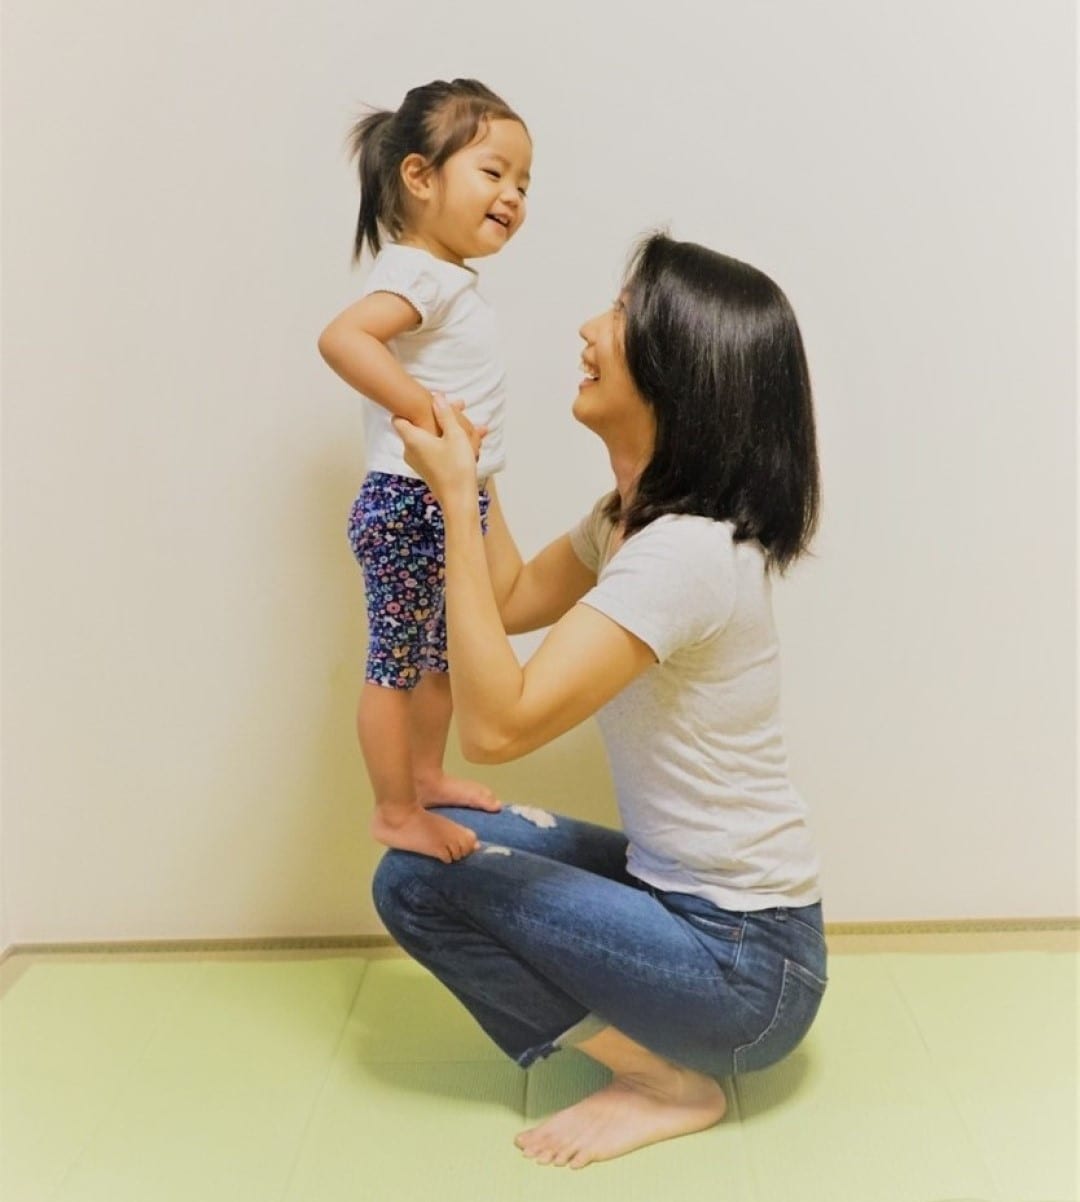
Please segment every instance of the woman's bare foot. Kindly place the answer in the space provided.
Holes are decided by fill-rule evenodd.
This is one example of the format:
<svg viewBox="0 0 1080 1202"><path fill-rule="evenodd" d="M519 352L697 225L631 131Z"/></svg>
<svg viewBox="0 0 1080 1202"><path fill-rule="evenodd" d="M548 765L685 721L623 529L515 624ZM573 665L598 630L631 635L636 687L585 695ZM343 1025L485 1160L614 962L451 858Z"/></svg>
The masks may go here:
<svg viewBox="0 0 1080 1202"><path fill-rule="evenodd" d="M503 807L492 790L479 782L443 775L416 781L416 793L419 804L425 807L451 805L497 813Z"/></svg>
<svg viewBox="0 0 1080 1202"><path fill-rule="evenodd" d="M582 1168L595 1161L608 1160L653 1143L708 1128L721 1120L728 1106L722 1088L713 1078L670 1064L670 1073L616 1076L610 1084L579 1103L557 1113L541 1125L520 1133L514 1141L527 1157L539 1164Z"/></svg>
<svg viewBox="0 0 1080 1202"><path fill-rule="evenodd" d="M448 819L429 812L416 803L399 805L391 804L377 805L372 821L372 834L375 840L389 847L429 856L448 863L459 860L472 853L478 845L478 839L473 831Z"/></svg>

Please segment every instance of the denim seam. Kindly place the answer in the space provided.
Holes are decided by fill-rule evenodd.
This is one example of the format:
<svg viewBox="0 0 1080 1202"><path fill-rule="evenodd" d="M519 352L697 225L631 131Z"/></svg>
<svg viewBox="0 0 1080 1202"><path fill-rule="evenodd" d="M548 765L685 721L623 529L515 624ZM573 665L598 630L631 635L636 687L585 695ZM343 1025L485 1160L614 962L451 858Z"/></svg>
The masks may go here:
<svg viewBox="0 0 1080 1202"><path fill-rule="evenodd" d="M808 978L804 983L811 987L815 982L823 996L827 984L797 962L785 957L781 987L773 1015L765 1029L756 1039L733 1049L733 1065L736 1072L740 1071L739 1064L741 1055L749 1052L764 1042L774 1031L781 1022L785 1009L785 1000L789 978L793 976Z"/></svg>
<svg viewBox="0 0 1080 1202"><path fill-rule="evenodd" d="M746 927L746 920L745 917L741 920L736 953L729 976L734 976L738 970L745 939Z"/></svg>
<svg viewBox="0 0 1080 1202"><path fill-rule="evenodd" d="M776 1028L780 1020L782 1014L791 961L785 959L783 975L775 1009L771 1018L764 1031L754 1040L748 1043L735 1047L732 1054L734 1071L739 1072L740 1056L749 1052L766 1040Z"/></svg>

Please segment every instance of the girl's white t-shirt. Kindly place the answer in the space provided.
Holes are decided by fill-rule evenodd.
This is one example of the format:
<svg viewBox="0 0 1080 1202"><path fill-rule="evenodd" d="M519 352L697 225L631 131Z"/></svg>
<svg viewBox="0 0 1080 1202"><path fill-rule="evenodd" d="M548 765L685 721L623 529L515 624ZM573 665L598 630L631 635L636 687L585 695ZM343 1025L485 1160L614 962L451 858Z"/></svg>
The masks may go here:
<svg viewBox="0 0 1080 1202"><path fill-rule="evenodd" d="M387 345L406 371L425 388L466 403L466 414L474 425L486 425L489 431L481 446L478 474L482 479L504 468L503 424L505 403L505 370L500 356L494 311L477 290L478 276L473 270L441 260L422 249L390 243L382 248L362 286L360 297L385 291L402 297L415 309L421 321L416 328L392 339ZM365 406L365 431L368 470L417 478L417 474L404 462L402 442L393 429L391 412L368 399Z"/></svg>
<svg viewBox="0 0 1080 1202"><path fill-rule="evenodd" d="M817 856L803 800L791 784L781 722L779 649L763 552L758 542L734 542L732 524L698 516L668 515L655 520L610 554L613 523L602 513L603 501L570 533L575 554L597 574L597 584L581 599L650 646L658 660L596 714L611 766L623 828L629 840L628 870L657 889L699 895L726 910L745 911L807 905L820 900Z"/></svg>

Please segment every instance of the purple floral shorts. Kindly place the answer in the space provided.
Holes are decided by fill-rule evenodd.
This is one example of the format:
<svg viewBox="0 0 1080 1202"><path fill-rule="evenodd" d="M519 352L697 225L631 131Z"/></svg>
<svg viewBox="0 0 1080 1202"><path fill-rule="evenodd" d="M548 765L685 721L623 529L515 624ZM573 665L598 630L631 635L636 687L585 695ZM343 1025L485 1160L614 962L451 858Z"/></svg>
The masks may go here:
<svg viewBox="0 0 1080 1202"><path fill-rule="evenodd" d="M415 687L423 673L447 671L444 599L445 540L442 510L423 480L373 471L366 478L351 511L348 529L350 544L363 570L368 613L369 640L365 680L384 686L407 690ZM482 528L486 534L490 495L483 489L478 493Z"/></svg>

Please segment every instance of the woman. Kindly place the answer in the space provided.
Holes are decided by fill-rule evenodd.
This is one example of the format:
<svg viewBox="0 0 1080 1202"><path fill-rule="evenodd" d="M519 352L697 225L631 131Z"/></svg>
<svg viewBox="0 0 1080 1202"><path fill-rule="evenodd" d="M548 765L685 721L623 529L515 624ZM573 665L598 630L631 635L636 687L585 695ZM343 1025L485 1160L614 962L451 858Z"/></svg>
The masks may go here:
<svg viewBox="0 0 1080 1202"><path fill-rule="evenodd" d="M718 1077L765 1067L791 1052L811 1025L825 987L826 963L816 859L802 801L790 785L778 712L779 676L768 580L806 549L817 515L818 475L809 380L799 330L787 300L773 282L751 267L693 244L655 235L639 246L616 306L582 326L584 379L574 404L574 417L601 437L609 451L616 487L579 526L523 565L492 493L486 549L476 505L475 461L468 431L444 402L437 400L438 437L398 420L407 460L430 484L445 514L449 662L462 747L471 761L502 762L523 755L595 714L607 744L624 832L533 811L448 811L476 834L475 851L454 863L391 850L377 869L374 891L378 912L399 944L454 991L492 1038L522 1066L571 1045L613 1071L610 1085L515 1139L537 1163L578 1167L719 1122L727 1105ZM506 634L553 626L527 665L519 666Z"/></svg>

